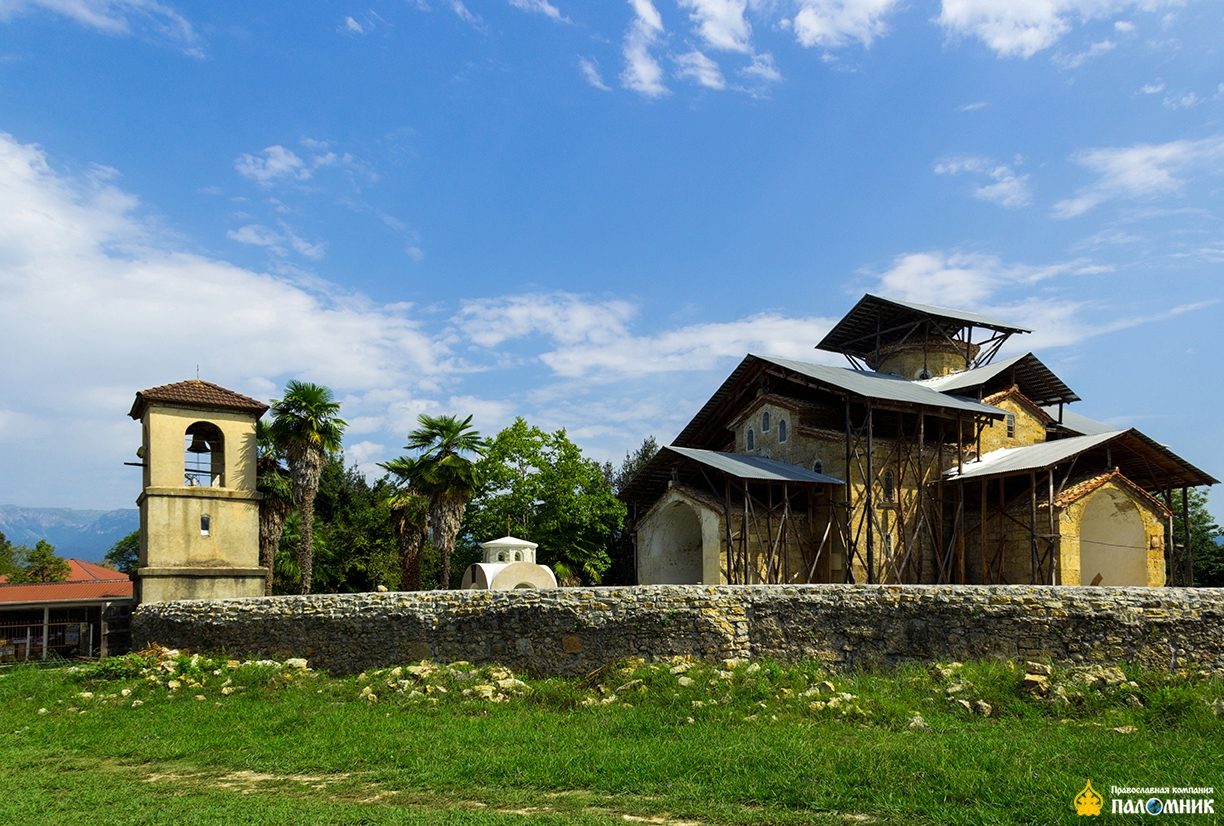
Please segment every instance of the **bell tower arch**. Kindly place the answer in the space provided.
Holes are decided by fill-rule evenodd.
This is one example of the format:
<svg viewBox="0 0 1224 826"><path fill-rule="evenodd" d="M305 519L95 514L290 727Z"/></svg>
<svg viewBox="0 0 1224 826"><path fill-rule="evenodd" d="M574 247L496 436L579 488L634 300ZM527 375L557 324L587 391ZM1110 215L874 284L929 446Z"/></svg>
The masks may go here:
<svg viewBox="0 0 1224 826"><path fill-rule="evenodd" d="M140 511L141 541L135 591L138 602L263 596L266 569L259 567L258 526L258 493L256 489L256 422L269 407L261 402L199 379L139 391L129 415L142 423L142 444L137 453L143 464L143 489L137 501Z"/></svg>

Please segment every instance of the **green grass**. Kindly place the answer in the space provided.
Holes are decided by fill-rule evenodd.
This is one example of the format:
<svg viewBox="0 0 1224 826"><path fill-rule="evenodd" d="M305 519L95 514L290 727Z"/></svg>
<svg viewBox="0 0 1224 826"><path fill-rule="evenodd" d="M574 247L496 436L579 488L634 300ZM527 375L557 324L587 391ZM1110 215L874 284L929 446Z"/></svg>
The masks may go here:
<svg viewBox="0 0 1224 826"><path fill-rule="evenodd" d="M794 823L966 824L1076 822L1072 799L1089 777L1103 794L1110 785L1224 785L1224 681L1204 674L1168 674L1124 668L1095 681L1082 670L1055 670L1052 683L1065 698L1035 698L1022 691L1023 668L999 661L830 676L815 665L628 663L579 679L516 679L502 669L458 664L336 678L282 664L258 664L161 654L113 659L75 669L16 667L0 675L0 824L391 823L789 824ZM992 705L990 717L964 709L957 699ZM929 728L910 727L917 714Z"/></svg>

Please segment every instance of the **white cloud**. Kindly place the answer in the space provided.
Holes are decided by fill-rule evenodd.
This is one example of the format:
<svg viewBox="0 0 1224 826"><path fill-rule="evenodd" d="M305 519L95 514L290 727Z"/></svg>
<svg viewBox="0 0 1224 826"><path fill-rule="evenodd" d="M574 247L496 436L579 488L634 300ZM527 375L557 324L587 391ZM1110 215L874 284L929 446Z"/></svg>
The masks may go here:
<svg viewBox="0 0 1224 826"><path fill-rule="evenodd" d="M73 178L54 172L41 148L0 137L0 286L0 412L0 456L7 471L0 483L0 499L66 503L64 498L126 500L134 483L121 468L139 438L123 420L134 390L194 376L199 363L202 377L264 399L274 396L288 376L323 382L354 398L352 413L362 415L363 405L382 415L376 395L387 390L420 395L460 368L442 342L425 330L408 304L378 304L324 282L292 281L176 249L179 240L138 217L139 202L99 174ZM252 227L252 241L276 231ZM74 467L68 478L45 470ZM71 479L89 480L73 489Z"/></svg>
<svg viewBox="0 0 1224 826"><path fill-rule="evenodd" d="M1139 91L1139 93L1147 95L1156 94L1164 90L1166 85L1162 82L1158 82L1153 84L1145 84Z"/></svg>
<svg viewBox="0 0 1224 826"><path fill-rule="evenodd" d="M882 36L888 30L884 19L900 5L900 0L798 0L799 9L791 23L798 41L805 47L818 46L829 48L841 47L852 41L857 41L868 47L876 37Z"/></svg>
<svg viewBox="0 0 1224 826"><path fill-rule="evenodd" d="M360 34L365 32L364 28L351 16L347 16L342 27L343 31Z"/></svg>
<svg viewBox="0 0 1224 826"><path fill-rule="evenodd" d="M989 107L989 101L978 101L972 103L963 105L958 107L957 111L964 112L976 111Z"/></svg>
<svg viewBox="0 0 1224 826"><path fill-rule="evenodd" d="M448 4L454 13L462 20L478 28L482 25L482 17L471 12L461 0L448 0Z"/></svg>
<svg viewBox="0 0 1224 826"><path fill-rule="evenodd" d="M1130 33L1134 31L1136 27L1131 21L1120 21L1115 22L1114 26L1116 31L1124 33Z"/></svg>
<svg viewBox="0 0 1224 826"><path fill-rule="evenodd" d="M613 379L669 372L708 370L752 352L811 360L816 357L814 346L832 326L830 318L793 318L769 312L730 322L697 324L653 335L641 336L627 335L603 344L582 343L561 347L541 355L540 359L560 376L605 381Z"/></svg>
<svg viewBox="0 0 1224 826"><path fill-rule="evenodd" d="M1179 95L1169 95L1164 98L1163 103L1166 107L1173 109L1191 108L1201 102L1201 98L1193 91Z"/></svg>
<svg viewBox="0 0 1224 826"><path fill-rule="evenodd" d="M725 88L726 84L718 65L711 59L698 50L694 50L688 53L677 56L674 59L678 66L677 75L682 78L689 78L703 86L714 89L720 90Z"/></svg>
<svg viewBox="0 0 1224 826"><path fill-rule="evenodd" d="M582 74L587 83L596 88L606 91L610 91L610 88L605 84L594 60L579 56L579 67Z"/></svg>
<svg viewBox="0 0 1224 826"><path fill-rule="evenodd" d="M1088 49L1073 55L1056 56L1054 62L1062 68L1068 70L1077 68L1087 61L1100 56L1116 48L1116 44L1108 39L1092 44Z"/></svg>
<svg viewBox="0 0 1224 826"><path fill-rule="evenodd" d="M1099 174L1099 180L1082 190L1075 197L1058 202L1054 208L1054 217L1069 218L1082 214L1104 202L1119 198L1141 199L1174 194L1180 191L1187 178L1193 175L1205 176L1224 172L1224 135L1195 141L1183 140L1156 145L1140 144L1129 147L1114 147L1088 150L1073 156L1073 161Z"/></svg>
<svg viewBox="0 0 1224 826"><path fill-rule="evenodd" d="M696 324L652 335L635 335L631 324L638 312L634 305L619 299L594 300L567 292L512 296L466 302L454 322L466 337L479 345L495 348L511 340L539 334L558 346L537 356L557 375L569 379L582 378L601 382L665 372L709 369L727 359L742 358L749 350L801 358L813 358L812 349L832 324L829 319L793 318L774 313L761 314L730 322Z"/></svg>
<svg viewBox="0 0 1224 826"><path fill-rule="evenodd" d="M263 150L264 158L245 153L235 160L235 168L240 174L266 186L277 179L286 177L304 181L311 177L312 171L296 153L280 145L272 145Z"/></svg>
<svg viewBox="0 0 1224 826"><path fill-rule="evenodd" d="M969 173L990 178L995 182L974 187L974 197L1008 208L1028 206L1032 204L1032 194L1028 174L1018 175L1011 166L983 157L968 156L952 158L936 165L934 170L936 174L957 175Z"/></svg>
<svg viewBox="0 0 1224 826"><path fill-rule="evenodd" d="M650 0L628 0L636 15L623 40L622 51L627 64L620 77L623 86L650 97L660 97L671 92L662 82L663 70L649 50L659 44L665 31L660 14Z"/></svg>
<svg viewBox="0 0 1224 826"><path fill-rule="evenodd" d="M546 0L509 0L510 5L524 11L543 14L559 22L570 22L569 19L562 15L558 8L554 6Z"/></svg>
<svg viewBox="0 0 1224 826"><path fill-rule="evenodd" d="M195 57L203 57L202 41L190 22L169 6L154 0L0 0L0 21L40 9L64 16L79 24L113 36L138 35L170 43L185 54Z"/></svg>
<svg viewBox="0 0 1224 826"><path fill-rule="evenodd" d="M281 181L303 182L312 179L320 169L337 168L376 183L378 175L369 165L347 152L340 154L330 150L331 142L315 140L307 137L300 141L301 145L312 151L305 160L292 150L278 144L264 148L260 156L244 153L235 160L235 171L268 189Z"/></svg>
<svg viewBox="0 0 1224 826"><path fill-rule="evenodd" d="M1163 7L1181 5L1184 0L943 0L938 22L952 35L977 37L1000 56L1028 57L1054 45L1063 35L1070 31L1074 20L1085 21L1112 16L1134 8L1150 11ZM1114 26L1119 31L1128 31L1126 26Z"/></svg>
<svg viewBox="0 0 1224 826"><path fill-rule="evenodd" d="M630 303L616 299L594 302L573 293L547 293L465 301L455 320L468 338L485 347L495 347L506 341L534 334L543 334L564 344L586 342L601 344L620 339L627 334L627 324L636 312Z"/></svg>
<svg viewBox="0 0 1224 826"><path fill-rule="evenodd" d="M772 55L766 53L754 55L750 65L740 70L741 74L760 81L777 82L782 80L782 75L777 69Z"/></svg>
<svg viewBox="0 0 1224 826"><path fill-rule="evenodd" d="M275 254L283 256L287 254L283 244L283 238L277 233L264 226L257 224L252 224L227 232L227 237L242 244L266 247Z"/></svg>
<svg viewBox="0 0 1224 826"><path fill-rule="evenodd" d="M751 27L744 15L747 5L747 0L677 0L680 6L691 11L690 18L696 25L696 30L710 48L721 50L751 54Z"/></svg>
<svg viewBox="0 0 1224 826"><path fill-rule="evenodd" d="M956 252L948 253L934 251L897 256L890 268L876 277L882 294L894 298L943 306L970 309L980 306L1003 287L1011 285L1032 285L1075 268L1079 262L1063 263L1044 267L1004 264L998 257L984 254Z"/></svg>

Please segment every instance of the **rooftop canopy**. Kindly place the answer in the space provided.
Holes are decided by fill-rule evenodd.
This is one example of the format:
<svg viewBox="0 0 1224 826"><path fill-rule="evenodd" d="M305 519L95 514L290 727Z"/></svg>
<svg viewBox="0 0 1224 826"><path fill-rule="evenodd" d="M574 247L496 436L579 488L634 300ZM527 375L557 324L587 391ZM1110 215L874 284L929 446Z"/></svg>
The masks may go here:
<svg viewBox="0 0 1224 826"><path fill-rule="evenodd" d="M945 393L964 393L968 391L985 396L1008 388L1015 385L1025 397L1039 405L1046 406L1070 403L1081 399L1031 352L999 361L977 368L935 378L919 381L923 386ZM1057 410L1050 414L1057 418Z"/></svg>
<svg viewBox="0 0 1224 826"><path fill-rule="evenodd" d="M622 500L648 506L661 496L672 479L688 475L702 479L703 470L711 470L744 482L759 483L781 483L805 486L842 485L843 480L780 461L762 457L672 446L663 448L644 466L619 495Z"/></svg>
<svg viewBox="0 0 1224 826"><path fill-rule="evenodd" d="M1217 480L1175 454L1169 449L1134 429L1128 429L1074 437L987 453L979 460L966 463L960 471L954 468L944 474L949 481L1003 477L1049 470L1075 461L1080 471L1098 468L1105 470L1117 468L1130 480L1148 492L1157 492L1172 488L1191 487L1218 484Z"/></svg>
<svg viewBox="0 0 1224 826"><path fill-rule="evenodd" d="M776 392L797 398L840 404L843 398L858 404L869 400L878 408L937 417L955 421L959 415L970 421L976 417L1003 419L1005 415L1000 409L970 399L942 393L918 383L891 376L776 357L748 354L675 439L674 444L687 447L722 448L728 441L728 422L738 416L757 394L764 381L772 381Z"/></svg>
<svg viewBox="0 0 1224 826"><path fill-rule="evenodd" d="M816 346L817 349L840 353L865 360L868 366L875 370L886 357L885 348L895 349L907 342L918 343L935 340L947 341L965 349L972 366L988 363L1005 340L1013 334L1032 332L1026 329L974 313L885 298L868 294L859 301ZM979 328L988 332L974 339L973 331ZM970 344L978 345L977 355L972 354Z"/></svg>

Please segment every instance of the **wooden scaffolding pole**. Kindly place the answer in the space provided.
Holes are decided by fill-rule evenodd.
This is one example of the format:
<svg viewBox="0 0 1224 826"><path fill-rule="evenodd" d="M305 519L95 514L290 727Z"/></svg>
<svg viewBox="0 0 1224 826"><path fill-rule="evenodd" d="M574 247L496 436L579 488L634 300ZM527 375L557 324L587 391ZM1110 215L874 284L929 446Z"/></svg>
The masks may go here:
<svg viewBox="0 0 1224 826"><path fill-rule="evenodd" d="M866 478L864 482L865 494L866 542L866 580L868 584L875 584L874 557L874 525L875 519L873 453L873 408L870 398L867 402L866 441Z"/></svg>
<svg viewBox="0 0 1224 826"><path fill-rule="evenodd" d="M1193 587L1193 570L1192 566L1193 558L1192 546L1193 534L1190 519L1188 487L1182 486L1182 509L1184 548L1182 560L1184 572L1183 583L1185 587Z"/></svg>
<svg viewBox="0 0 1224 826"><path fill-rule="evenodd" d="M1030 521L1029 525L1032 569L1031 578L1031 584L1040 584L1036 526L1036 474L1032 470L1029 475L1030 481Z"/></svg>

